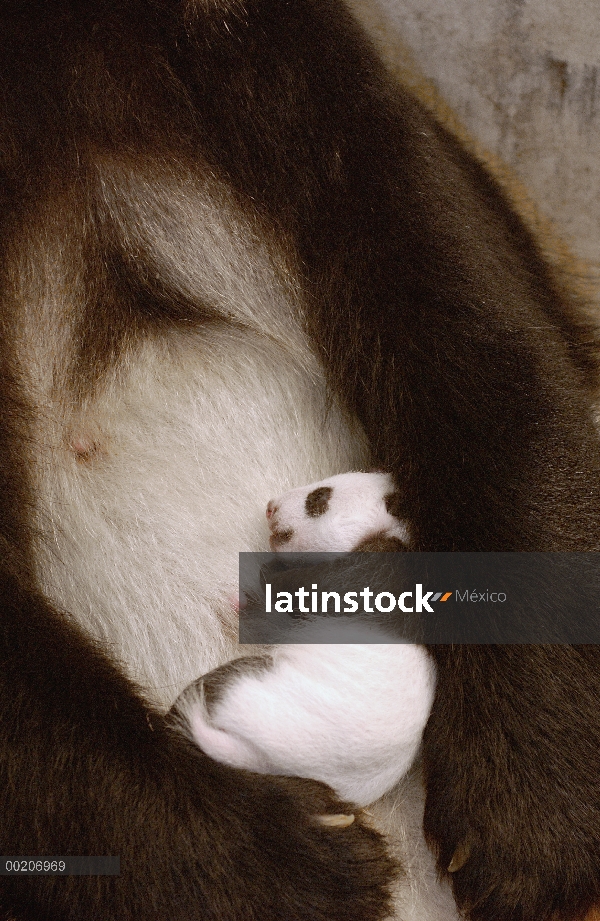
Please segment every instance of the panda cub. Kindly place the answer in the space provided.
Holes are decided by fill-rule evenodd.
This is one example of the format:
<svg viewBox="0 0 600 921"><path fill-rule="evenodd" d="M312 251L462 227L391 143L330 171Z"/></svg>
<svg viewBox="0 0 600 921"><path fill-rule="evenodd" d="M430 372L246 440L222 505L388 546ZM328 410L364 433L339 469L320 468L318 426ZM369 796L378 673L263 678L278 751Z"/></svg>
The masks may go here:
<svg viewBox="0 0 600 921"><path fill-rule="evenodd" d="M361 642L356 642L356 624L336 618L336 629L347 629L348 643L336 645L319 642L320 630L325 637L326 623L318 618L298 627L311 642L269 648L268 652L237 659L194 682L179 697L171 711L176 722L206 754L231 766L266 773L307 777L327 783L343 798L367 806L393 787L409 769L418 752L435 691L435 666L423 647L388 642L378 627L365 628ZM270 541L272 551L347 551L382 546L407 545L409 538L407 527L394 516L398 499L389 476L382 473L347 473L292 491L268 503L266 514L271 534Z"/></svg>

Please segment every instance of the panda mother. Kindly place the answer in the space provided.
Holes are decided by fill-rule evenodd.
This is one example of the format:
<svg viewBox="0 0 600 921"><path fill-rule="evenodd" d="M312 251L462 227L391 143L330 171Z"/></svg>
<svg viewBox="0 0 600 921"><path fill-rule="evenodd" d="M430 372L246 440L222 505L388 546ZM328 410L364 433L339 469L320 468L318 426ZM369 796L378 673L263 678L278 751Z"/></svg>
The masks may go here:
<svg viewBox="0 0 600 921"><path fill-rule="evenodd" d="M395 868L379 835L362 818L345 828L326 821L348 808L314 782L256 775L215 764L165 724L163 714L187 683L235 655L236 552L267 547L264 505L273 494L347 470L376 466L392 473L414 547L423 550L600 550L600 465L592 408L598 373L594 334L493 180L413 98L392 83L342 6L330 0L4 0L1 45L0 363L2 387L0 525L1 664L0 835L3 854L12 856L117 855L121 876L1 877L0 910L6 918L33 919L344 921L386 918ZM470 918L498 921L580 918L600 897L600 767L599 654L593 646L431 647L438 687L424 738L425 833L443 873L458 850L467 858L451 879L456 903Z"/></svg>

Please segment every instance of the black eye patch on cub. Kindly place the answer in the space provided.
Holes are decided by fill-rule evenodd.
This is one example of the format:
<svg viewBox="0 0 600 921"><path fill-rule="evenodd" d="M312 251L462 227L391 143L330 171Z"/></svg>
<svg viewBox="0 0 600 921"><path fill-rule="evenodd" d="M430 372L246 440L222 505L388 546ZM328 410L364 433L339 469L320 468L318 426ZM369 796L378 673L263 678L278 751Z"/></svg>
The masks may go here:
<svg viewBox="0 0 600 921"><path fill-rule="evenodd" d="M333 488L329 486L322 486L317 488L307 495L305 502L305 511L308 517L318 517L324 514L328 509L329 505L329 501L333 493Z"/></svg>

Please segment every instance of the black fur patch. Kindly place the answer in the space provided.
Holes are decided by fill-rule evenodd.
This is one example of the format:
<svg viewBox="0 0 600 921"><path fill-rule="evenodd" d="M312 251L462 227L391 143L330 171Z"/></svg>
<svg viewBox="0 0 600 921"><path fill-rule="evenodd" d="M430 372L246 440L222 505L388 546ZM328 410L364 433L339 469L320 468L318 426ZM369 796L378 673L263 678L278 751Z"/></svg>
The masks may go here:
<svg viewBox="0 0 600 921"><path fill-rule="evenodd" d="M308 517L319 517L327 512L329 505L329 501L333 493L333 488L329 486L322 486L317 488L307 495L305 502L305 511Z"/></svg>
<svg viewBox="0 0 600 921"><path fill-rule="evenodd" d="M392 516L398 519L402 518L402 498L400 493L396 492L385 495L384 500L386 511Z"/></svg>
<svg viewBox="0 0 600 921"><path fill-rule="evenodd" d="M279 545L287 543L290 541L294 534L294 530L291 528L283 530L277 530L272 533L271 538L271 542L276 545Z"/></svg>
<svg viewBox="0 0 600 921"><path fill-rule="evenodd" d="M270 655L266 654L261 656L247 656L232 661L214 670L200 679L203 688L205 704L209 715L222 696L227 687L241 676L245 674L254 674L267 671L273 667L273 660Z"/></svg>

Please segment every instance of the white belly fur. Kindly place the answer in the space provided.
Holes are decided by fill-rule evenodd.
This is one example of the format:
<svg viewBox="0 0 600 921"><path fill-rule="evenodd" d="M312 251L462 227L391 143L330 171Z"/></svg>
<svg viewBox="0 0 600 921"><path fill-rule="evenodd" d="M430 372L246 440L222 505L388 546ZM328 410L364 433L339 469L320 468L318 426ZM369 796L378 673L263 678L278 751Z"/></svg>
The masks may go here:
<svg viewBox="0 0 600 921"><path fill-rule="evenodd" d="M237 599L238 552L269 549L265 510L269 498L292 486L365 464L366 452L357 431L352 435L339 412L329 404L316 362L310 371L294 362L281 346L251 331L226 328L190 334L171 333L168 341L146 342L121 383L113 383L79 424L78 443L95 445L88 457L71 450L75 438L60 439L46 451L46 464L40 472L40 495L38 563L41 581L48 595L108 647L133 679L159 704L167 708L190 681L236 654L237 616L232 603Z"/></svg>

